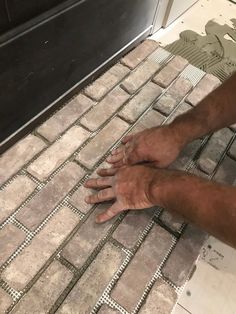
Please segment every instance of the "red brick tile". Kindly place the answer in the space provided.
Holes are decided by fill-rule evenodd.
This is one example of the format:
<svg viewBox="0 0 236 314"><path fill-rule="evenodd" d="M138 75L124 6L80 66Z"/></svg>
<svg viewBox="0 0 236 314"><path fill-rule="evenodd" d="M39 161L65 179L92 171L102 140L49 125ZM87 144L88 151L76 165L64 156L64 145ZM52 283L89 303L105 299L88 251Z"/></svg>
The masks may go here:
<svg viewBox="0 0 236 314"><path fill-rule="evenodd" d="M116 117L110 122L81 150L76 159L80 162L85 166L90 169L96 164L111 147L117 141L118 141L128 128L128 124Z"/></svg>
<svg viewBox="0 0 236 314"><path fill-rule="evenodd" d="M101 296L104 290L114 275L121 265L124 259L124 255L121 250L115 247L110 244L106 244L105 246L92 263L75 286L57 312L59 314L74 313L78 313L78 308L81 313L90 313L98 300Z"/></svg>
<svg viewBox="0 0 236 314"><path fill-rule="evenodd" d="M154 74L159 70L160 66L158 63L148 60L147 60L131 73L121 84L121 85L129 94L133 94L136 92L153 77Z"/></svg>
<svg viewBox="0 0 236 314"><path fill-rule="evenodd" d="M73 276L72 273L57 261L53 261L52 263L41 276L33 286L14 308L11 313L25 314L32 313L48 313L50 309L54 303L69 283Z"/></svg>
<svg viewBox="0 0 236 314"><path fill-rule="evenodd" d="M36 131L49 141L52 142L60 135L71 125L78 119L80 118L82 114L95 104L94 102L87 97L81 94L73 99L60 110L56 112L53 116L41 125Z"/></svg>
<svg viewBox="0 0 236 314"><path fill-rule="evenodd" d="M11 224L7 224L6 226L1 229L0 230L0 249L1 247L0 254L0 266L13 254L18 247L24 240L26 235L23 231Z"/></svg>
<svg viewBox="0 0 236 314"><path fill-rule="evenodd" d="M16 218L21 222L28 228L32 230L36 229L50 213L63 199L66 195L78 182L85 174L84 170L74 163L69 163L32 199L25 207L23 207L17 215Z"/></svg>
<svg viewBox="0 0 236 314"><path fill-rule="evenodd" d="M47 145L41 140L37 136L29 135L23 139L16 144L6 152L0 157L0 185L4 183L8 179L17 172L29 161Z"/></svg>
<svg viewBox="0 0 236 314"><path fill-rule="evenodd" d="M29 166L27 170L33 175L42 181L46 179L51 174L64 162L87 140L89 136L89 132L82 128L78 126L74 126L66 132L58 141L53 144Z"/></svg>
<svg viewBox="0 0 236 314"><path fill-rule="evenodd" d="M85 262L100 242L105 236L111 227L114 219L103 224L97 224L95 221L96 215L112 205L103 203L99 205L82 225L76 234L70 241L63 250L62 253L64 257L78 268L82 267Z"/></svg>
<svg viewBox="0 0 236 314"><path fill-rule="evenodd" d="M159 226L155 225L134 257L126 269L112 292L111 296L121 305L128 311L131 312L137 304L141 297L144 291L145 287L149 282L157 269L160 265L164 257L169 249L171 245L172 239L169 233L163 229Z"/></svg>
<svg viewBox="0 0 236 314"><path fill-rule="evenodd" d="M11 263L2 273L2 278L11 286L17 290L22 290L33 278L43 266L74 228L79 221L79 217L69 209L67 207L63 207L54 215L46 225L35 237L32 241Z"/></svg>
<svg viewBox="0 0 236 314"><path fill-rule="evenodd" d="M36 186L36 184L27 177L22 175L17 177L16 177L14 181L13 181L1 191L0 192L0 223L4 221L10 215L23 203L28 196L32 193Z"/></svg>
<svg viewBox="0 0 236 314"><path fill-rule="evenodd" d="M158 42L157 42L153 40L147 40L145 41L133 50L122 59L121 62L130 68L133 69L136 67L143 61L153 52L157 49L159 45Z"/></svg>

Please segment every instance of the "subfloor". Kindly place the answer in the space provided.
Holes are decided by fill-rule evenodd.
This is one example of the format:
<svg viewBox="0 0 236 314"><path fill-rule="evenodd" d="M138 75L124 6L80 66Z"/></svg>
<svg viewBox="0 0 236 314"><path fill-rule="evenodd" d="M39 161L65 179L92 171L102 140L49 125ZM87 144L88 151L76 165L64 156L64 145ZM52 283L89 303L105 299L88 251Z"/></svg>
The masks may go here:
<svg viewBox="0 0 236 314"><path fill-rule="evenodd" d="M205 96L220 84L218 79L199 70L180 57L176 57L159 47L155 41L145 41L92 84L72 99L47 121L1 156L0 161L0 312L25 314L52 313L80 314L91 313L170 313L177 302L183 307L189 309L189 300L183 292L190 276L196 274L194 265L207 235L196 227L185 223L181 217L177 217L158 207L142 211L125 213L103 225L96 225L94 221L95 215L110 204L102 204L93 207L85 204L84 199L88 192L83 187L84 180L91 176L96 176L95 169L105 165L104 160L112 148L117 146L125 134L170 122L178 115L192 108ZM235 183L236 171L235 126L220 131L212 136L197 140L187 146L172 168L188 171L207 178L231 184ZM190 287L187 295L196 293ZM226 301L222 296L222 304Z"/></svg>

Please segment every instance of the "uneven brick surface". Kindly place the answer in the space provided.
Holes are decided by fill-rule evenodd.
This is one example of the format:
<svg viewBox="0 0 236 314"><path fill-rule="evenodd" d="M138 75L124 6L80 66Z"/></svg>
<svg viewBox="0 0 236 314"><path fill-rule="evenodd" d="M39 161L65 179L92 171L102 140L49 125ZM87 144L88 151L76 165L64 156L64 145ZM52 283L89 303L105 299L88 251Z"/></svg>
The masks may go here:
<svg viewBox="0 0 236 314"><path fill-rule="evenodd" d="M73 163L69 163L36 195L25 207L23 207L17 215L16 218L21 222L28 228L32 230L38 227L41 222L45 219L56 206L77 183L84 176L85 172L77 165Z"/></svg>
<svg viewBox="0 0 236 314"><path fill-rule="evenodd" d="M113 238L115 239L128 248L133 248L142 233L147 226L153 213L152 210L146 211L147 212L133 211L129 212L118 227L113 234Z"/></svg>
<svg viewBox="0 0 236 314"><path fill-rule="evenodd" d="M227 146L233 135L233 133L228 129L224 129L217 132L212 136L201 155L198 161L198 165L201 170L208 174L212 174L216 167L221 157Z"/></svg>
<svg viewBox="0 0 236 314"><path fill-rule="evenodd" d="M183 285L187 279L192 269L194 262L197 258L201 247L206 239L206 234L202 231L192 225L188 225L184 233L171 254L163 268L162 273L175 284L179 286Z"/></svg>
<svg viewBox="0 0 236 314"><path fill-rule="evenodd" d="M111 92L98 104L84 116L81 120L81 124L88 128L89 130L94 131L96 130L108 119L129 99L129 95L123 90L119 87L118 87Z"/></svg>
<svg viewBox="0 0 236 314"><path fill-rule="evenodd" d="M106 305L103 305L99 311L98 313L101 314L117 314L121 312L115 310L111 308Z"/></svg>
<svg viewBox="0 0 236 314"><path fill-rule="evenodd" d="M172 230L176 232L180 231L181 227L182 226L184 222L183 218L176 214L168 211L169 210L164 210L161 214L159 218L159 219L164 225L168 227Z"/></svg>
<svg viewBox="0 0 236 314"><path fill-rule="evenodd" d="M0 223L2 222L22 204L28 196L32 193L36 186L36 184L31 180L27 177L22 175L17 177L16 177L14 181L13 181L1 191L0 192Z"/></svg>
<svg viewBox="0 0 236 314"><path fill-rule="evenodd" d="M194 106L195 106L202 100L211 92L221 84L220 80L214 76L210 74L206 74L201 80L191 93L189 95L186 99L187 102Z"/></svg>
<svg viewBox="0 0 236 314"><path fill-rule="evenodd" d="M114 289L112 293L112 297L122 305L127 311L132 311L138 302L141 297L145 287L151 279L164 257L167 251L171 245L171 238L170 234L159 226L154 226L143 244L136 254L134 258L130 263L121 277Z"/></svg>
<svg viewBox="0 0 236 314"><path fill-rule="evenodd" d="M19 170L38 153L43 149L46 145L42 140L33 135L29 135L23 139L16 144L10 149L0 157L0 185L2 184Z"/></svg>
<svg viewBox="0 0 236 314"><path fill-rule="evenodd" d="M215 180L218 182L227 184L236 185L236 172L235 161L232 159L226 156L223 161L220 165L214 177L214 181Z"/></svg>
<svg viewBox="0 0 236 314"><path fill-rule="evenodd" d="M128 68L120 64L115 64L110 70L106 72L101 76L93 83L85 89L85 94L97 101L101 100L109 91L113 88L130 72Z"/></svg>
<svg viewBox="0 0 236 314"><path fill-rule="evenodd" d="M111 227L114 220L107 222L103 224L95 224L95 217L101 212L112 205L109 204L102 204L97 207L79 229L75 236L69 242L64 249L62 253L64 257L78 268L82 267L85 262L90 255L94 250L99 243L107 233Z"/></svg>
<svg viewBox="0 0 236 314"><path fill-rule="evenodd" d="M2 278L9 284L17 290L23 289L26 285L37 273L64 240L74 228L79 221L79 217L69 209L67 207L63 207L56 213L39 234L37 234L30 244L24 249L2 273Z"/></svg>
<svg viewBox="0 0 236 314"><path fill-rule="evenodd" d="M179 77L168 90L167 94L175 98L177 102L181 101L190 91L192 88L193 87L191 82L185 78Z"/></svg>
<svg viewBox="0 0 236 314"><path fill-rule="evenodd" d="M188 61L183 58L179 56L176 56L154 77L153 81L163 87L166 88L173 82L182 71L188 64Z"/></svg>
<svg viewBox="0 0 236 314"><path fill-rule="evenodd" d="M0 266L11 256L18 247L24 240L26 236L24 232L13 225L12 224L8 224L0 230L0 249L1 247L0 254Z"/></svg>
<svg viewBox="0 0 236 314"><path fill-rule="evenodd" d="M0 314L12 305L13 300L2 288L8 285L9 291L20 291L14 295L16 303L11 313L76 313L123 313L122 306L131 314L139 304L141 313L171 313L171 309L176 301L174 285L182 285L191 271L200 249L204 234L192 225L182 228L183 219L164 209L161 213L155 208L139 211L129 211L122 221L117 217L107 223L99 225L95 223L95 216L109 206L109 202L95 206L85 204L84 198L95 191L86 190L82 185L86 176L97 177L96 169L109 166L102 160L112 147L119 142L124 134L132 133L171 122L179 115L193 107L184 100L189 97L197 103L204 93L219 82L209 75L208 82L202 80L191 94L193 87L181 72L188 63L177 56L161 68L150 60L164 54L162 49L157 50L158 43L151 41L145 41L122 59L122 64L118 63L101 76L81 93L76 96L39 127L33 134L29 135L0 157L0 263L1 267L0 282ZM217 171L213 179L220 182L236 185L236 162L235 143L229 148L230 139L236 128L231 127L216 134L207 144L200 157L207 169ZM196 153L201 145L201 140L196 140L185 148L171 168L185 170L210 180L210 176L199 168ZM153 278L158 268L169 281ZM147 292L142 300L143 292Z"/></svg>
<svg viewBox="0 0 236 314"><path fill-rule="evenodd" d="M43 136L49 141L52 142L60 135L71 125L78 119L80 118L82 114L95 104L92 100L82 94L80 94L76 97L60 110L57 112L37 129L37 132Z"/></svg>
<svg viewBox="0 0 236 314"><path fill-rule="evenodd" d="M10 296L10 295L7 294L4 290L0 288L0 313L4 313L9 307L13 301Z"/></svg>
<svg viewBox="0 0 236 314"><path fill-rule="evenodd" d="M165 314L170 314L175 304L177 299L177 295L175 291L166 283L162 280L158 279L156 283L154 285L145 303L142 307L139 313L142 314L158 313Z"/></svg>
<svg viewBox="0 0 236 314"><path fill-rule="evenodd" d="M86 167L91 169L102 157L120 137L124 134L128 127L128 124L118 118L114 118L111 122L102 129L88 144L81 150L76 159L80 162Z"/></svg>
<svg viewBox="0 0 236 314"><path fill-rule="evenodd" d="M90 204L88 204L85 202L85 198L90 195L93 194L93 190L90 190L82 186L81 185L71 197L69 201L71 201L69 202L83 213L85 214L94 206Z"/></svg>
<svg viewBox="0 0 236 314"><path fill-rule="evenodd" d="M163 114L167 116L172 112L178 103L176 99L171 96L167 94L165 94L154 106L155 109L159 111Z"/></svg>
<svg viewBox="0 0 236 314"><path fill-rule="evenodd" d="M69 130L56 142L51 146L41 155L28 167L28 171L33 175L39 179L43 181L59 167L66 159L70 157L89 136L89 132L82 128L78 126L74 126Z"/></svg>
<svg viewBox="0 0 236 314"><path fill-rule="evenodd" d="M143 61L154 51L159 47L157 46L159 46L157 42L152 40L147 40L134 49L121 60L121 62L130 68L133 69L136 67Z"/></svg>
<svg viewBox="0 0 236 314"><path fill-rule="evenodd" d="M139 90L142 86L150 80L155 73L159 70L160 66L158 63L148 60L147 60L135 70L125 79L121 85L123 89L125 89L129 94L133 94Z"/></svg>
<svg viewBox="0 0 236 314"><path fill-rule="evenodd" d="M54 303L69 283L73 276L66 267L61 264L57 261L54 261L46 270L38 280L29 291L27 295L20 301L11 313L28 314L30 308L30 313L34 314L43 313L48 313L48 312Z"/></svg>
<svg viewBox="0 0 236 314"><path fill-rule="evenodd" d="M162 89L158 86L151 82L150 82L132 99L128 102L128 103L122 110L119 115L121 117L130 122L134 122L152 103L158 96L160 96Z"/></svg>
<svg viewBox="0 0 236 314"><path fill-rule="evenodd" d="M107 244L102 250L93 262L86 271L82 277L75 286L65 301L59 309L57 313L78 313L78 308L81 313L90 313L93 307L98 299L101 295L106 286L112 278L115 273L121 265L124 259L124 255L122 251L111 245Z"/></svg>

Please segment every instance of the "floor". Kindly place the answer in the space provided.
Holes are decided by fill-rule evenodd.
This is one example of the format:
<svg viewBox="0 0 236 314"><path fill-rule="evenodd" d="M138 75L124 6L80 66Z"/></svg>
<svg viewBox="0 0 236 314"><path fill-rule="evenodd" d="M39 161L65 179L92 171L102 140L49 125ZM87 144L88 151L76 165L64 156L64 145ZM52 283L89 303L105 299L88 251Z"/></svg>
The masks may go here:
<svg viewBox="0 0 236 314"><path fill-rule="evenodd" d="M92 84L76 95L56 113L30 134L1 156L0 163L0 313L36 314L41 313L107 313L170 313L184 290L186 283L193 272L195 263L207 235L196 227L185 223L183 219L157 207L144 211L126 213L102 225L96 225L94 221L95 215L110 204L102 204L92 207L85 204L84 199L88 192L83 187L84 180L91 176L96 176L95 170L105 165L104 160L112 148L117 146L124 135L136 131L170 122L178 115L192 108L205 96L220 84L218 79L199 70L180 57L176 57L159 47L158 42L147 40L130 53ZM197 140L187 146L172 167L178 169L189 171L206 178L233 184L236 176L235 155L231 147L235 142L235 127L223 129L211 137ZM184 300L180 299L179 304L188 307Z"/></svg>
<svg viewBox="0 0 236 314"><path fill-rule="evenodd" d="M186 285L183 292L180 297L177 305L173 311L173 314L185 314L189 313L196 314L214 314L221 313L232 314L236 313L236 302L235 298L236 288L236 270L235 265L236 255L236 251L211 236L203 247L201 254L196 264L196 269L190 280ZM160 31L153 35L153 39L160 41L161 45L164 46L171 43L179 38L179 33L187 29L192 30L200 34L205 34L204 30L207 22L212 19L220 24L227 24L232 26L231 19L236 17L236 5L226 0L200 0L188 11L179 18L169 27ZM199 18L192 18L196 16Z"/></svg>
<svg viewBox="0 0 236 314"><path fill-rule="evenodd" d="M231 2L227 0L200 0L195 4L186 12L179 18L168 27L168 28L160 30L160 31L153 35L153 39L157 40L164 46L171 43L179 38L179 33L185 30L192 30L200 34L205 34L205 26L208 21L212 19L220 24L225 24L232 25L231 19L236 17L236 5Z"/></svg>

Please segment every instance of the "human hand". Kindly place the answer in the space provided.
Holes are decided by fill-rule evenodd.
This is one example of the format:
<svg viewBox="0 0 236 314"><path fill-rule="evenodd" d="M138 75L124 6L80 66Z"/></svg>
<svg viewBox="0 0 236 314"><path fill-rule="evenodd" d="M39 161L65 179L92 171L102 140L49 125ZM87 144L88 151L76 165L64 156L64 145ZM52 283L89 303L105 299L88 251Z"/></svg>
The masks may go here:
<svg viewBox="0 0 236 314"><path fill-rule="evenodd" d="M122 141L123 145L116 149L112 151L111 155L107 158L107 162L111 164L116 168L125 165L133 165L142 162L152 162L152 165L160 168L164 168L170 165L178 156L180 152L184 146L184 144L181 138L170 125L167 126L157 127L145 130L136 134L126 136Z"/></svg>
<svg viewBox="0 0 236 314"><path fill-rule="evenodd" d="M143 209L151 207L155 205L162 205L161 194L156 193L155 198L152 197L152 192L151 190L154 182L155 182L163 177L163 173L162 172L167 170L160 170L146 166L139 165L137 166L130 166L119 168L102 169L97 172L103 178L94 179L90 179L85 183L85 187L95 189L101 189L98 193L90 196L85 199L86 202L90 204L98 203L115 199L115 203L108 209L96 217L96 222L101 223L107 221L121 212L131 209Z"/></svg>

